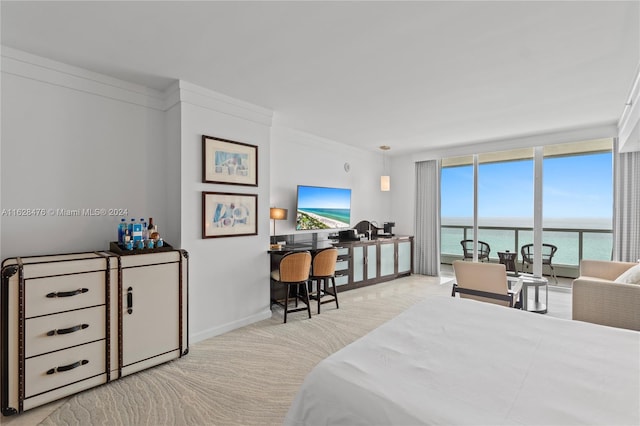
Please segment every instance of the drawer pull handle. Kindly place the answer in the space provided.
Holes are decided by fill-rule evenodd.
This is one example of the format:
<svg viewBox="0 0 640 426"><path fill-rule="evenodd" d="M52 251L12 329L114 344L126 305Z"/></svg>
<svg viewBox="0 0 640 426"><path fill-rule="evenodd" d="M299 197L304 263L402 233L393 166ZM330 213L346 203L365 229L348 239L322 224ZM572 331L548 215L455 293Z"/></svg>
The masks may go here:
<svg viewBox="0 0 640 426"><path fill-rule="evenodd" d="M80 324L78 325L73 327L62 329L52 330L48 332L47 331L47 336L50 336L66 334L72 333L80 330L88 328L90 326L87 324Z"/></svg>
<svg viewBox="0 0 640 426"><path fill-rule="evenodd" d="M82 365L88 364L90 362L87 360L82 360L71 364L54 368L51 369L47 371L48 376L57 372L62 372L71 370L76 368Z"/></svg>
<svg viewBox="0 0 640 426"><path fill-rule="evenodd" d="M69 297L88 292L90 290L86 288L81 288L73 291L61 292L53 292L46 295L47 298L65 297Z"/></svg>

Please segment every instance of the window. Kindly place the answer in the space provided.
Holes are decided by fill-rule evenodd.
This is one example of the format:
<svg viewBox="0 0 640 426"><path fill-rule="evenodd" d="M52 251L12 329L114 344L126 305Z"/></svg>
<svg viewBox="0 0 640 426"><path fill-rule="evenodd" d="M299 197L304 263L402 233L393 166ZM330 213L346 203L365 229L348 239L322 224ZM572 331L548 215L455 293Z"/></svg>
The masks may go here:
<svg viewBox="0 0 640 426"><path fill-rule="evenodd" d="M610 140L601 140L585 143L575 143L544 147L543 175L543 240L556 241L559 248L554 259L557 264L578 265L581 258L604 260L611 260L612 238L612 231L613 193L612 145Z"/></svg>
<svg viewBox="0 0 640 426"><path fill-rule="evenodd" d="M516 250L518 254L521 246L533 242L534 192L534 148L528 148L501 152L485 153L472 156L444 159L442 163L441 186L442 260L446 262L462 256L460 239L473 239L474 197L477 196L477 209L478 239L491 245L491 260L497 261L497 251ZM613 198L612 167L612 139L605 139L569 144L550 145L543 148L542 173L542 241L559 247L553 260L554 265L562 264L576 269L581 258L611 259ZM477 193L474 192L474 158L477 158Z"/></svg>

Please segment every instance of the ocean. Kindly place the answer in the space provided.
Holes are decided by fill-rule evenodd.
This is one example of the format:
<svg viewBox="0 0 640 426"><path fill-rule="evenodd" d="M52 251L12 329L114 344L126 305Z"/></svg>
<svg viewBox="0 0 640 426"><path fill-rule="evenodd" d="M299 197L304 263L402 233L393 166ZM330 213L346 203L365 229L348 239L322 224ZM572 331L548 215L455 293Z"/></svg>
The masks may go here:
<svg viewBox="0 0 640 426"><path fill-rule="evenodd" d="M578 230L582 230L583 246L582 259L611 260L612 246L611 219L601 218L561 218L545 220L544 228L559 228L567 231L543 231L543 243L555 244L558 248L553 260L553 264L579 265L579 234ZM524 244L533 243L533 232L529 230L518 230L518 248L515 241L515 229L482 229L482 226L510 228L521 228L532 227L533 218L493 218L479 221L478 239L489 244L491 250L490 259L498 259L497 252L507 250L518 253L518 259L521 263L520 249ZM472 240L472 218L442 218L441 247L441 253L446 254L462 255L462 247L459 242L464 238L464 230L460 228L447 228L446 225L469 226L467 230L467 238ZM595 230L607 230L610 232L592 232Z"/></svg>
<svg viewBox="0 0 640 426"><path fill-rule="evenodd" d="M301 211L315 214L322 217L337 221L342 222L348 225L350 222L350 209L326 208L305 208L303 209L298 209Z"/></svg>

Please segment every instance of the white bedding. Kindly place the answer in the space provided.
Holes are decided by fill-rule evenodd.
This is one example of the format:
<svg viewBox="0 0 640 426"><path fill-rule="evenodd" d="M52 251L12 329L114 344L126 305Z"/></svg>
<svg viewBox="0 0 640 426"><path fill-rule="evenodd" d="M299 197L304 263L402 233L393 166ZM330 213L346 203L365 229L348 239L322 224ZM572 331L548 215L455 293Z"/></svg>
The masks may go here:
<svg viewBox="0 0 640 426"><path fill-rule="evenodd" d="M436 297L418 303L397 317L322 361L307 376L286 416L285 425L390 425L451 424L496 425L509 424L538 425L640 425L640 333L576 321L563 320L467 299Z"/></svg>

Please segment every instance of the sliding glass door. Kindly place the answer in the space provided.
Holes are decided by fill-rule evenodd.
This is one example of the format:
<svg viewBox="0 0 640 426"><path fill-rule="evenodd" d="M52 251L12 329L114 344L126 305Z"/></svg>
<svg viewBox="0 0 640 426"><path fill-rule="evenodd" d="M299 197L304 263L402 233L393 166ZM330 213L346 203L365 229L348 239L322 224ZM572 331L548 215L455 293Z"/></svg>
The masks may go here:
<svg viewBox="0 0 640 426"><path fill-rule="evenodd" d="M518 252L524 232L526 238L531 238L531 232L527 230L533 228L533 148L483 154L478 155L478 239L487 243L491 248L491 258L498 260L498 252Z"/></svg>

